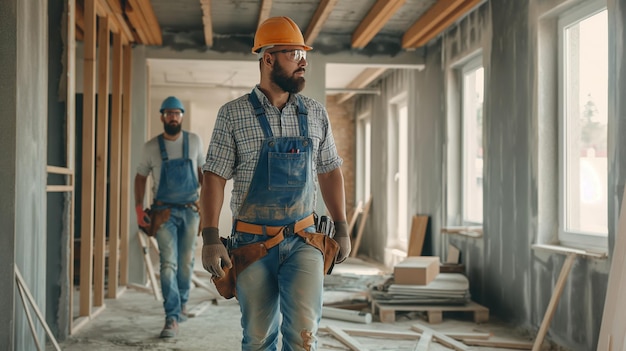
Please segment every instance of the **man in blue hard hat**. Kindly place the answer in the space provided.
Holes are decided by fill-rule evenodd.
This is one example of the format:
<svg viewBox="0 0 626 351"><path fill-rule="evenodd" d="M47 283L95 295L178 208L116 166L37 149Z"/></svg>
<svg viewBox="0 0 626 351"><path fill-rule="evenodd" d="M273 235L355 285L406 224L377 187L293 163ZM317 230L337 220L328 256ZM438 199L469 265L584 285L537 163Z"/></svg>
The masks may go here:
<svg viewBox="0 0 626 351"><path fill-rule="evenodd" d="M197 204L202 177L200 166L204 163L202 139L196 134L182 130L182 121L185 110L181 100L171 95L163 101L160 110L160 119L163 124L164 132L145 143L135 179L135 206L138 226L148 234L156 236L160 254L160 278L166 318L165 325L160 335L161 339L177 336L179 322L186 320L186 303L188 299L194 263L194 253L200 220ZM143 205L147 177L152 174L152 189L153 201L148 212Z"/></svg>

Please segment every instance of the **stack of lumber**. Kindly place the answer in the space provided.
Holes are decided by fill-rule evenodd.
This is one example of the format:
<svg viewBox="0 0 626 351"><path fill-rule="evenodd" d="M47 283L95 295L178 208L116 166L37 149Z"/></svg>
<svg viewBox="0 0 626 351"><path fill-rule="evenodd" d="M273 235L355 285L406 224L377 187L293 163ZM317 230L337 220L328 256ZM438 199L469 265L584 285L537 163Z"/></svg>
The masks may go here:
<svg viewBox="0 0 626 351"><path fill-rule="evenodd" d="M417 285L395 284L391 278L386 283L371 290L370 294L372 299L382 303L389 304L465 304L470 302L469 281L465 275L458 273L439 273L435 279L426 285Z"/></svg>

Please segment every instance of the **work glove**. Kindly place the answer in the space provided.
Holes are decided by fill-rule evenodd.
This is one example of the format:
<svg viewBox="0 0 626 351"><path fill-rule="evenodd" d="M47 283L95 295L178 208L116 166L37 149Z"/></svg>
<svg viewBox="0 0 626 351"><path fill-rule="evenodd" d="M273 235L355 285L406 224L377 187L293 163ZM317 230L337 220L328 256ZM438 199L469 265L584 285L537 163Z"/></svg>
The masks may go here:
<svg viewBox="0 0 626 351"><path fill-rule="evenodd" d="M143 228L149 227L150 223L150 218L149 216L144 209L142 205L137 205L135 208L136 211L137 223L139 227L145 227Z"/></svg>
<svg viewBox="0 0 626 351"><path fill-rule="evenodd" d="M333 238L339 245L340 249L336 259L336 263L342 263L349 255L351 251L351 244L350 237L348 231L348 227L346 221L334 221L335 229L335 234Z"/></svg>
<svg viewBox="0 0 626 351"><path fill-rule="evenodd" d="M207 227L202 230L203 243L202 254L202 262L204 269L216 277L224 277L225 273L222 267L232 268L232 264L225 246L221 241L219 235L219 229L216 227Z"/></svg>

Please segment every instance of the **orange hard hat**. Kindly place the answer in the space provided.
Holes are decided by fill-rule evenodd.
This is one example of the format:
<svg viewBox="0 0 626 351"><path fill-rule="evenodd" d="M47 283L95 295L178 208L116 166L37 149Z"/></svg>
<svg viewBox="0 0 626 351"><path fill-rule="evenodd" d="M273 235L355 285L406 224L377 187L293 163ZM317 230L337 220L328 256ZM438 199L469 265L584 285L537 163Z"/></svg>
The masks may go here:
<svg viewBox="0 0 626 351"><path fill-rule="evenodd" d="M272 17L264 21L259 27L254 38L254 46L251 51L254 53L258 53L263 47L281 45L295 45L302 46L306 50L310 50L313 48L305 44L301 30L293 20L287 17Z"/></svg>

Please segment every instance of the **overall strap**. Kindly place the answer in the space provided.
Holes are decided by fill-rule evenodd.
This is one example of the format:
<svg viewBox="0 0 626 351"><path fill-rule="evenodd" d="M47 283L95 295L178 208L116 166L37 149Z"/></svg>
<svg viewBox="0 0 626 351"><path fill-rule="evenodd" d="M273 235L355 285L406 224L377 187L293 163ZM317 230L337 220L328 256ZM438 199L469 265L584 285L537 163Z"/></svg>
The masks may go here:
<svg viewBox="0 0 626 351"><path fill-rule="evenodd" d="M265 114L265 110L258 98L256 94L254 88L249 95L249 100L253 107L257 118L265 135L266 138L271 138L273 136L270 125Z"/></svg>
<svg viewBox="0 0 626 351"><path fill-rule="evenodd" d="M159 134L158 137L157 137L161 155L162 161L167 161L168 159L168 158L165 146L164 139L162 134Z"/></svg>
<svg viewBox="0 0 626 351"><path fill-rule="evenodd" d="M300 95L296 95L297 100L298 104L298 118L300 130L300 135L304 137L308 137L308 127L307 118L308 112L304 104Z"/></svg>
<svg viewBox="0 0 626 351"><path fill-rule="evenodd" d="M188 159L189 157L189 137L188 132L184 131L183 132L183 157L184 159Z"/></svg>

